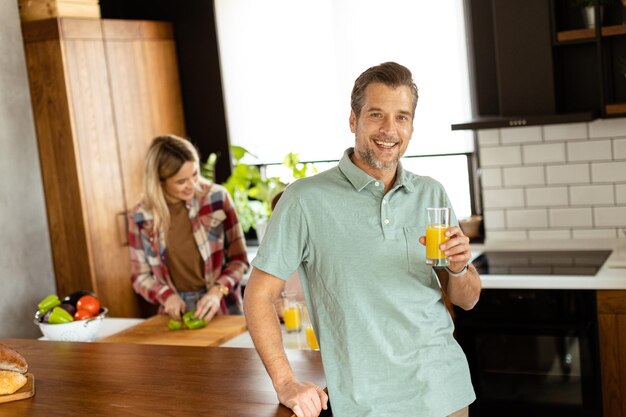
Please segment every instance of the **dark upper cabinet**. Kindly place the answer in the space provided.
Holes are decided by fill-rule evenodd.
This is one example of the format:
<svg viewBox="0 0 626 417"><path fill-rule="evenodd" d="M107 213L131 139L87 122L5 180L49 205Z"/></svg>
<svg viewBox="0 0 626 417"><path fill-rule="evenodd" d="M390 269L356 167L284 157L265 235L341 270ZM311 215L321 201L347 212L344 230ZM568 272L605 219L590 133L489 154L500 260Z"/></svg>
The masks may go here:
<svg viewBox="0 0 626 417"><path fill-rule="evenodd" d="M465 0L465 9L471 89L474 116L472 120L452 125L452 129L474 129L586 121L599 117L626 116L626 79L619 69L621 56L626 62L626 26L622 21L622 4L604 7L594 6L594 17L603 24L586 29L581 8L571 6L571 0Z"/></svg>

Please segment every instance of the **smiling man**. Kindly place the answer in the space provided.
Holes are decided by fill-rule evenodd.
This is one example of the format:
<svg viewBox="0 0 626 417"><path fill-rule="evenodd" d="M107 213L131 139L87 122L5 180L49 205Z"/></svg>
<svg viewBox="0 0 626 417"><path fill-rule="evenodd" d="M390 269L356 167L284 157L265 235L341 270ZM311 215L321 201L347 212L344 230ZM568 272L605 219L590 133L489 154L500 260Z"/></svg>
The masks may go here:
<svg viewBox="0 0 626 417"><path fill-rule="evenodd" d="M278 298L286 280L297 269L319 342L334 417L358 417L415 416L426 417L467 416L467 406L475 399L465 355L453 337L453 324L442 299L442 288L453 303L465 309L471 309L479 299L480 277L469 261L471 253L468 239L455 222L445 234L451 239L440 246L451 263L444 269L435 269L425 264L424 236L426 207L451 206L443 186L431 178L418 176L403 169L399 160L405 152L413 132L413 122L418 95L410 70L396 63L388 62L367 70L357 78L353 89L349 125L355 136L355 147L347 150L337 167L290 185L280 199L253 264L254 268L245 291L244 307L250 333L275 387L279 400L299 417L315 417L328 405L328 398L321 388L309 382L298 380L291 369L283 348L280 327L272 301Z"/></svg>

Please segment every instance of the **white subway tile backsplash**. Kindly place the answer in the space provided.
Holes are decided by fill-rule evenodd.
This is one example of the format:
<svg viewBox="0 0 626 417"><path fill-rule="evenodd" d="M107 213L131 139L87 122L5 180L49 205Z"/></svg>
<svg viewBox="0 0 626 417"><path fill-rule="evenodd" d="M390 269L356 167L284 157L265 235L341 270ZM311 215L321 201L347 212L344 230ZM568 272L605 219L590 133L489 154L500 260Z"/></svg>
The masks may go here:
<svg viewBox="0 0 626 417"><path fill-rule="evenodd" d="M500 140L503 145L509 144L524 143L537 143L542 142L542 130L540 126L534 126L530 127L524 127L508 128L500 130Z"/></svg>
<svg viewBox="0 0 626 417"><path fill-rule="evenodd" d="M504 229L506 226L505 219L504 210L485 210L483 214L485 225L489 225L489 229Z"/></svg>
<svg viewBox="0 0 626 417"><path fill-rule="evenodd" d="M588 164L571 164L569 165L548 165L546 169L547 184L584 184L590 182L590 169Z"/></svg>
<svg viewBox="0 0 626 417"><path fill-rule="evenodd" d="M479 149L481 166L486 167L503 166L518 165L522 163L520 146L506 146L504 147L483 147Z"/></svg>
<svg viewBox="0 0 626 417"><path fill-rule="evenodd" d="M596 140L592 141L570 142L566 144L568 161L576 162L581 161L611 160L612 156L611 140Z"/></svg>
<svg viewBox="0 0 626 417"><path fill-rule="evenodd" d="M523 189L519 188L513 189L505 189L483 190L483 204L486 209L499 208L520 207L524 207L524 194Z"/></svg>
<svg viewBox="0 0 626 417"><path fill-rule="evenodd" d="M626 204L626 184L616 184L615 186L616 202L618 204Z"/></svg>
<svg viewBox="0 0 626 417"><path fill-rule="evenodd" d="M526 202L529 207L538 206L548 207L561 206L567 206L569 202L568 195L568 191L567 187L549 187L545 188L526 188Z"/></svg>
<svg viewBox="0 0 626 417"><path fill-rule="evenodd" d="M616 238L616 229L572 229L572 235L574 239L612 239Z"/></svg>
<svg viewBox="0 0 626 417"><path fill-rule="evenodd" d="M481 171L481 183L482 187L487 187L485 188L494 187L502 187L502 168L482 168Z"/></svg>
<svg viewBox="0 0 626 417"><path fill-rule="evenodd" d="M570 201L571 205L594 205L598 204L603 205L614 204L615 201L614 196L614 190L613 185L587 185L583 186L570 186Z"/></svg>
<svg viewBox="0 0 626 417"><path fill-rule="evenodd" d="M545 181L544 166L532 166L530 167L517 167L503 168L503 177L505 186L545 185Z"/></svg>
<svg viewBox="0 0 626 417"><path fill-rule="evenodd" d="M495 231L487 230L486 235L486 239L490 241L490 242L499 240L503 241L522 240L527 240L527 235L526 231Z"/></svg>
<svg viewBox="0 0 626 417"><path fill-rule="evenodd" d="M550 144L530 145L522 145L523 163L526 164L531 164L555 162L565 162L565 145L562 143L548 143Z"/></svg>
<svg viewBox="0 0 626 417"><path fill-rule="evenodd" d="M561 230L552 229L550 230L528 230L529 240L563 240L571 238L571 233L569 229Z"/></svg>
<svg viewBox="0 0 626 417"><path fill-rule="evenodd" d="M508 228L544 228L548 226L548 222L547 209L514 209L506 211L506 219Z"/></svg>
<svg viewBox="0 0 626 417"><path fill-rule="evenodd" d="M594 214L595 226L600 227L606 226L611 227L626 227L626 206L618 206L614 207L600 207L594 208Z"/></svg>
<svg viewBox="0 0 626 417"><path fill-rule="evenodd" d="M488 241L508 240L591 239L603 239L626 238L626 118L598 120L590 123L579 123L482 130L477 132L481 167L481 180L486 237Z"/></svg>
<svg viewBox="0 0 626 417"><path fill-rule="evenodd" d="M608 137L626 137L626 118L617 118L615 119L605 119L599 120L589 123L589 135L591 138Z"/></svg>
<svg viewBox="0 0 626 417"><path fill-rule="evenodd" d="M544 141L556 141L578 139L586 139L588 136L587 123L575 123L573 124L560 124L544 126Z"/></svg>
<svg viewBox="0 0 626 417"><path fill-rule="evenodd" d="M500 144L499 133L499 129L484 129L477 132L479 146L487 146L498 145Z"/></svg>
<svg viewBox="0 0 626 417"><path fill-rule="evenodd" d="M559 209L549 209L549 221L550 228L577 227L593 227L592 212L592 208L561 208Z"/></svg>
<svg viewBox="0 0 626 417"><path fill-rule="evenodd" d="M614 139L613 142L613 158L616 159L626 159L626 139Z"/></svg>
<svg viewBox="0 0 626 417"><path fill-rule="evenodd" d="M606 162L604 163L598 162L591 164L591 176L592 182L626 182L626 162Z"/></svg>

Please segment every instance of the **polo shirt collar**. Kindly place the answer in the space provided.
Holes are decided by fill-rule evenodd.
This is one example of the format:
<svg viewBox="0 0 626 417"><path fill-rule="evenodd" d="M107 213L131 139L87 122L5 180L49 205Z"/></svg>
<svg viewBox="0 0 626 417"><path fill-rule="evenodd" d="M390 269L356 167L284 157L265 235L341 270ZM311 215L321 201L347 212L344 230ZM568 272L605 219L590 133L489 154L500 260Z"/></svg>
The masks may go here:
<svg viewBox="0 0 626 417"><path fill-rule="evenodd" d="M361 191L370 183L375 180L352 162L350 157L354 152L354 148L347 148L339 164L339 168L340 170L355 188L357 191ZM414 185L410 180L407 172L403 168L401 162L398 162L396 181L394 185L393 189L397 189L403 187L410 192L414 191Z"/></svg>

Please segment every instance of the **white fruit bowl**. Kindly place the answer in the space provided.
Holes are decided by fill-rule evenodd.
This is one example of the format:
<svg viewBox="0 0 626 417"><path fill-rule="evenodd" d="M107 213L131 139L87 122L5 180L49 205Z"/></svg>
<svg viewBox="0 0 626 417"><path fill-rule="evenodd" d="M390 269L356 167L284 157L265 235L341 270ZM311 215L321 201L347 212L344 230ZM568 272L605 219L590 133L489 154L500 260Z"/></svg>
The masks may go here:
<svg viewBox="0 0 626 417"><path fill-rule="evenodd" d="M87 342L94 340L102 324L102 320L108 313L108 308L101 308L98 316L88 319L59 324L52 324L39 322L37 315L34 321L39 327L42 333L48 340L57 341Z"/></svg>

